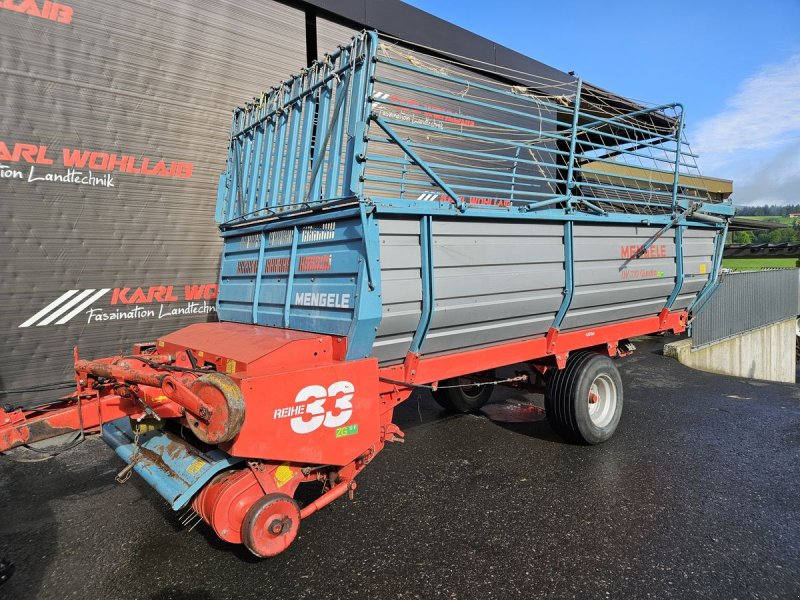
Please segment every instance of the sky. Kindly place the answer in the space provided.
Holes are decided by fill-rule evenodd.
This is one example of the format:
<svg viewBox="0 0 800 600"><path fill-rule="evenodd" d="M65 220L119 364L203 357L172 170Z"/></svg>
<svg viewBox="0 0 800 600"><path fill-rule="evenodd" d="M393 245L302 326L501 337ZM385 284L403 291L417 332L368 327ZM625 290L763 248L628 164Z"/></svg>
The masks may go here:
<svg viewBox="0 0 800 600"><path fill-rule="evenodd" d="M668 2L607 0L561 0L546 2L531 0L406 0L412 5L563 71L573 71L584 80L624 96L656 103L681 102L686 108L686 132L703 175L734 179L734 204L800 204L800 0L693 0L672 0Z"/></svg>

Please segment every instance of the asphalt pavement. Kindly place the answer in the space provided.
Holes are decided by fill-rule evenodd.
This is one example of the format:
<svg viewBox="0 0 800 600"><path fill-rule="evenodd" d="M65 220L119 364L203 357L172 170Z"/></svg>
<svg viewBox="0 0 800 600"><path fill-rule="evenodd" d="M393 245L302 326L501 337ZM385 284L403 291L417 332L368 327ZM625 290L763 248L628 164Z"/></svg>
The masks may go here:
<svg viewBox="0 0 800 600"><path fill-rule="evenodd" d="M296 542L278 558L259 561L244 548L220 542L204 524L188 532L156 492L135 476L124 486L113 481L122 464L97 437L50 461L22 464L0 457L0 557L12 560L17 570L0 588L0 598L220 599L475 598L800 598L800 387L700 373L659 354L663 338L646 338L634 355L619 362L626 391L623 417L614 439L597 447L569 446L552 433L540 408L542 398L506 388L498 391L481 416L450 416L439 409L427 392L416 395L397 410L395 421L406 433L406 444L390 444L359 477L355 500L341 499L303 522Z"/></svg>

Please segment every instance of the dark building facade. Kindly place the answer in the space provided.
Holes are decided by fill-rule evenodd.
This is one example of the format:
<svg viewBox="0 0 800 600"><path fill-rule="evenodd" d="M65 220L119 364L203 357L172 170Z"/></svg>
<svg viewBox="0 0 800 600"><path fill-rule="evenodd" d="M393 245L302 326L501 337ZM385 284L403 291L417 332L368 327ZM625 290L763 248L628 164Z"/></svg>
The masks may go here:
<svg viewBox="0 0 800 600"><path fill-rule="evenodd" d="M155 3L143 0L65 0L61 3L13 0L0 3L0 69L4 86L0 101L0 225L4 242L0 318L5 341L0 362L0 390L17 390L70 378L74 345L88 358L128 352L135 341L147 341L192 322L214 318L220 245L214 220L218 175L224 168L231 110L348 39L361 28L373 28L415 44L473 58L475 68L500 72L500 77L525 84L524 72L562 82L573 81L570 76L395 0L284 2L253 0ZM0 395L3 404L29 404L54 393Z"/></svg>

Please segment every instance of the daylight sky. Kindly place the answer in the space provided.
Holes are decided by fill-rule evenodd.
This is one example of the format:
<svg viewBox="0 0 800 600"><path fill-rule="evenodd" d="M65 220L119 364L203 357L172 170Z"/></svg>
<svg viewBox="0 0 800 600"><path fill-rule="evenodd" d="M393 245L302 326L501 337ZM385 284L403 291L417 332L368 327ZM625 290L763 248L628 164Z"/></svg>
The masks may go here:
<svg viewBox="0 0 800 600"><path fill-rule="evenodd" d="M686 106L687 134L693 150L701 155L699 165L703 174L733 179L735 204L800 204L800 0L692 0L672 0L668 2L605 0L525 0L406 0L412 5L562 70L573 71L583 79L624 96L660 103L678 101Z"/></svg>

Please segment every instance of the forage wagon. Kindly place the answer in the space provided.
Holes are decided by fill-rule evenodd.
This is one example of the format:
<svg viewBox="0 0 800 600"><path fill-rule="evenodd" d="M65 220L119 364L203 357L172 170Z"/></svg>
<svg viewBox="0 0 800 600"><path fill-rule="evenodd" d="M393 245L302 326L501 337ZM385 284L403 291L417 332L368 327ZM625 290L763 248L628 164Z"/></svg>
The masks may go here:
<svg viewBox="0 0 800 600"><path fill-rule="evenodd" d="M98 430L126 463L119 479L138 473L177 510L193 511L225 541L244 544L258 557L278 555L296 538L300 521L340 496L355 492L355 477L388 443L404 437L392 420L393 409L419 387L429 388L442 407L457 412L479 411L498 382L496 368L526 362L532 375L511 378L544 391L547 418L557 433L569 441L594 445L608 439L618 426L624 393L614 359L631 351L630 337L668 330L679 332L715 288L731 204L709 190L683 140L683 108L677 104L649 106L624 100L575 79L556 81L521 74L513 84L484 67L364 32L309 67L233 112L226 172L220 177L216 216L224 243L219 277L218 322L194 324L149 343L137 344L129 355L86 361L75 354L75 391L48 407L0 412L0 452L69 431ZM300 484L322 481L324 493L302 507L294 497Z"/></svg>

